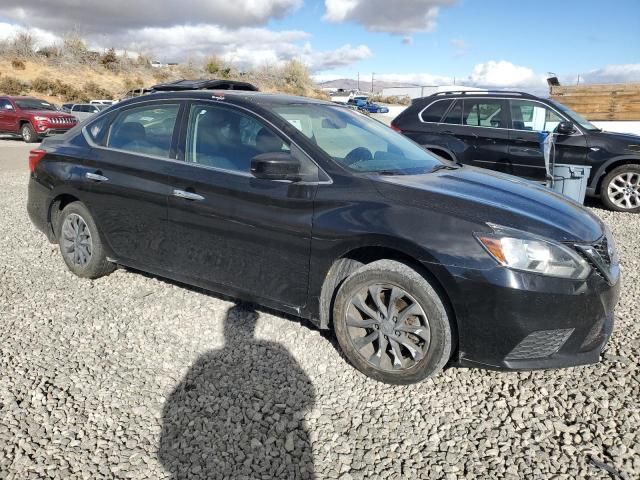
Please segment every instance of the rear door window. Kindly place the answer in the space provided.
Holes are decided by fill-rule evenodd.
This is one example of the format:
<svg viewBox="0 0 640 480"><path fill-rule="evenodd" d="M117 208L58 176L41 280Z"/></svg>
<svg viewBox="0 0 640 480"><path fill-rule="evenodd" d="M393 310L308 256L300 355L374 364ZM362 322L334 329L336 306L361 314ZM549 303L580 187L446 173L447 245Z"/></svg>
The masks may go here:
<svg viewBox="0 0 640 480"><path fill-rule="evenodd" d="M495 99L464 99L463 124L470 126L497 128L508 128L507 125L503 100Z"/></svg>
<svg viewBox="0 0 640 480"><path fill-rule="evenodd" d="M106 146L112 148L142 154L169 158L174 130L179 109L179 104L155 104L131 108L121 111L111 125Z"/></svg>
<svg viewBox="0 0 640 480"><path fill-rule="evenodd" d="M442 122L446 124L461 125L462 123L462 100L456 100L455 103L443 119Z"/></svg>
<svg viewBox="0 0 640 480"><path fill-rule="evenodd" d="M423 110L421 114L421 118L423 122L433 123L437 123L441 121L442 117L449 107L451 103L451 100L440 100L433 103Z"/></svg>

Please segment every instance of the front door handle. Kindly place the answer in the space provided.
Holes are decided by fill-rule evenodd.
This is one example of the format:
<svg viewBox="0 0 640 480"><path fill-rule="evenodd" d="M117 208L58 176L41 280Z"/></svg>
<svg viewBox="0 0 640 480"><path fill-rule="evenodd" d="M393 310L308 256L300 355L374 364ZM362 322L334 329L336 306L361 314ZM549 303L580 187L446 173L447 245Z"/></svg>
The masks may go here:
<svg viewBox="0 0 640 480"><path fill-rule="evenodd" d="M196 193L177 189L173 189L173 196L189 200L197 201L201 201L205 199L205 197Z"/></svg>
<svg viewBox="0 0 640 480"><path fill-rule="evenodd" d="M105 182L109 180L109 178L97 173L95 173L87 172L86 174L85 172L85 177L90 180L92 180L98 182Z"/></svg>

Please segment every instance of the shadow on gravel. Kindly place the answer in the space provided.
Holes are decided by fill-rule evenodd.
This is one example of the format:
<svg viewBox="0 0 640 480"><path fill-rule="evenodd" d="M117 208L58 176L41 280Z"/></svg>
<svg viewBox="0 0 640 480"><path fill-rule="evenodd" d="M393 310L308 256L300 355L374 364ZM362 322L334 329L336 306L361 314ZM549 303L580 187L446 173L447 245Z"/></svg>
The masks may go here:
<svg viewBox="0 0 640 480"><path fill-rule="evenodd" d="M224 348L201 355L165 403L158 459L175 480L229 478L237 479L270 478L304 479L315 478L312 452L309 436L304 425L304 414L313 407L315 396L313 385L300 366L281 344L255 339L254 334L258 314L248 304L238 304L228 310L224 325L225 343Z"/></svg>

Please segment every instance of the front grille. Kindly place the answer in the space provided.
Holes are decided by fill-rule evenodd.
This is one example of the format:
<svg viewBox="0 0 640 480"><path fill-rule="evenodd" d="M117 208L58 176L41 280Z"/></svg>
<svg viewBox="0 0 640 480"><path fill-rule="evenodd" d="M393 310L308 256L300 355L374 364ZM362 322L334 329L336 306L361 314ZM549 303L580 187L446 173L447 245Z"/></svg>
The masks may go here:
<svg viewBox="0 0 640 480"><path fill-rule="evenodd" d="M547 357L557 352L564 344L575 330L573 329L555 329L553 330L542 330L531 333L520 342L506 357L507 360L518 360L542 358Z"/></svg>
<svg viewBox="0 0 640 480"><path fill-rule="evenodd" d="M592 267L595 273L609 282L609 277L612 261L611 257L609 253L608 244L606 237L603 237L602 239L595 243L588 245L575 245L577 251Z"/></svg>
<svg viewBox="0 0 640 480"><path fill-rule="evenodd" d="M52 117L50 118L49 119L50 123L58 125L61 124L72 124L76 123L76 120L74 116L74 118L66 117Z"/></svg>

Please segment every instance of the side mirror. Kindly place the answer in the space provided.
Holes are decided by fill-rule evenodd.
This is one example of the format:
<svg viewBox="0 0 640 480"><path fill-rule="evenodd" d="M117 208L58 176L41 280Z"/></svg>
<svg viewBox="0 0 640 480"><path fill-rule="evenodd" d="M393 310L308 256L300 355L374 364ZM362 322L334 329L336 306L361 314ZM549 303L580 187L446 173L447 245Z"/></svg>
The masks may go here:
<svg viewBox="0 0 640 480"><path fill-rule="evenodd" d="M285 180L296 181L300 179L300 162L289 153L281 152L268 153L260 154L252 158L251 163L251 172L253 176L260 179L275 180Z"/></svg>
<svg viewBox="0 0 640 480"><path fill-rule="evenodd" d="M568 121L564 121L560 123L559 123L557 127L556 128L556 133L563 135L570 135L574 133L576 129L573 123Z"/></svg>

